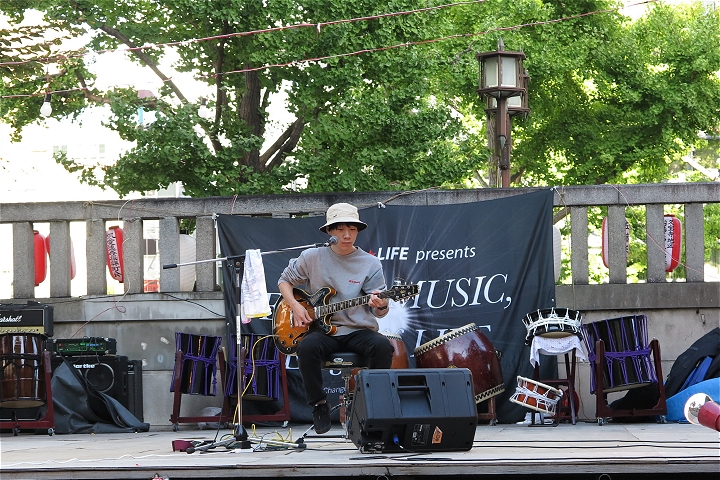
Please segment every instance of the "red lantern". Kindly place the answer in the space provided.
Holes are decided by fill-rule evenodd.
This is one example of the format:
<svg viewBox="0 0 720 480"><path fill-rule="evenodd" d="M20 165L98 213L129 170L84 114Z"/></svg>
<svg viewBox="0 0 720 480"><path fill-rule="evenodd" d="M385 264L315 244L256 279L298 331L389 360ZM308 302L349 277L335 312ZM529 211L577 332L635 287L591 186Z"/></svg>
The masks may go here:
<svg viewBox="0 0 720 480"><path fill-rule="evenodd" d="M118 226L112 226L106 233L106 258L109 271L112 277L119 282L123 284L124 278L123 247L123 230Z"/></svg>
<svg viewBox="0 0 720 480"><path fill-rule="evenodd" d="M34 252L35 274L35 286L38 286L45 280L47 272L47 252L45 240L45 237L37 231L34 231Z"/></svg>
<svg viewBox="0 0 720 480"><path fill-rule="evenodd" d="M70 241L70 278L74 280L76 273L76 265L74 253L74 248L71 239ZM47 254L50 255L50 239L49 235L45 239L45 245L47 250Z"/></svg>
<svg viewBox="0 0 720 480"><path fill-rule="evenodd" d="M608 259L608 246L609 242L608 240L607 221L607 217L604 217L602 224L602 261L606 268L609 268ZM630 227L629 223L626 218L625 224L626 254L626 260L629 253L629 239Z"/></svg>
<svg viewBox="0 0 720 480"><path fill-rule="evenodd" d="M671 272L679 265L681 252L682 234L681 221L671 214L664 215L664 238L665 262L666 272Z"/></svg>

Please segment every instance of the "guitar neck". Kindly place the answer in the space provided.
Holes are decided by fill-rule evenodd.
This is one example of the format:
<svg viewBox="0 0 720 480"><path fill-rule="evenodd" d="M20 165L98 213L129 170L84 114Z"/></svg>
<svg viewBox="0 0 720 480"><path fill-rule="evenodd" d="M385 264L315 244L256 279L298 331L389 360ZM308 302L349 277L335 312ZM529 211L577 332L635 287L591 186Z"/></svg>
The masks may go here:
<svg viewBox="0 0 720 480"><path fill-rule="evenodd" d="M370 295L366 295L364 296L355 298L348 300L325 305L320 305L314 308L315 318L321 318L328 315L347 309L368 304L370 299Z"/></svg>

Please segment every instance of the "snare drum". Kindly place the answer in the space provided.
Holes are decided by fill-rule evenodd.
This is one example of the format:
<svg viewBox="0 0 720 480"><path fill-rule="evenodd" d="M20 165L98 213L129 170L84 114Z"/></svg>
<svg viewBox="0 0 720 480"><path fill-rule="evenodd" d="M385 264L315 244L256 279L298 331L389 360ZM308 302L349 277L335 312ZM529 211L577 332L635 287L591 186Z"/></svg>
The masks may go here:
<svg viewBox="0 0 720 480"><path fill-rule="evenodd" d="M43 344L44 338L41 334L23 333L8 333L0 335L0 408L24 408L37 407L45 404L46 396L45 380L42 357L44 349Z"/></svg>
<svg viewBox="0 0 720 480"><path fill-rule="evenodd" d="M640 387L658 382L657 375L650 354L651 350L649 346L647 324L647 317L643 315L633 315L603 320L582 326L589 360L591 364L591 393L595 393L598 381L595 377L596 351L596 342L601 339L604 343L605 357L603 364L604 369L603 390L608 393Z"/></svg>
<svg viewBox="0 0 720 480"><path fill-rule="evenodd" d="M417 368L468 368L472 373L476 404L504 392L504 386L499 355L490 341L479 329L475 324L471 323L448 333L418 347L414 351Z"/></svg>
<svg viewBox="0 0 720 480"><path fill-rule="evenodd" d="M405 369L409 368L409 356L402 337L399 335L387 332L380 332L386 337L387 337L394 349L392 363L390 368L395 369Z"/></svg>
<svg viewBox="0 0 720 480"><path fill-rule="evenodd" d="M547 414L553 416L555 415L558 402L563 395L562 391L547 385L518 375L517 380L517 387L515 393L511 396L510 401L527 407L538 412Z"/></svg>
<svg viewBox="0 0 720 480"><path fill-rule="evenodd" d="M580 312L564 308L554 308L542 309L527 314L523 319L527 332L525 339L526 345L530 345L533 337L538 336L557 338L576 335L582 338L581 328L582 320L582 316Z"/></svg>
<svg viewBox="0 0 720 480"><path fill-rule="evenodd" d="M186 394L212 396L216 395L217 356L222 338L217 336L198 335L176 332L176 350L182 352L182 361L178 372L177 364L174 372L170 390L174 392L175 376L180 374L180 392Z"/></svg>

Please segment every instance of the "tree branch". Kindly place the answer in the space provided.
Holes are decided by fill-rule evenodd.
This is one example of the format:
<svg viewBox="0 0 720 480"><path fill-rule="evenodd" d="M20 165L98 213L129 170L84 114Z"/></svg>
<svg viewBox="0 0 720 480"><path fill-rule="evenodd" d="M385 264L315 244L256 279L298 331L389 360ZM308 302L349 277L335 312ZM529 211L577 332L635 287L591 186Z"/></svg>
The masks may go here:
<svg viewBox="0 0 720 480"><path fill-rule="evenodd" d="M138 48L131 40L116 29L108 26L105 24L101 24L98 28L109 35L119 40L133 50L131 52L135 55L153 71L163 82L169 86L176 95L183 103L187 103L187 99L172 80L160 71L156 63L143 50Z"/></svg>
<svg viewBox="0 0 720 480"><path fill-rule="evenodd" d="M81 72L76 70L75 75L83 90L84 95L87 100L91 102L107 104L111 103L110 99L106 97L99 96L91 93L86 84L86 82Z"/></svg>
<svg viewBox="0 0 720 480"><path fill-rule="evenodd" d="M281 164L288 153L292 152L297 145L304 129L305 122L302 116L295 120L283 133L280 137L260 158L261 164L266 165L265 169L269 170ZM268 163L268 159L272 156L272 160Z"/></svg>

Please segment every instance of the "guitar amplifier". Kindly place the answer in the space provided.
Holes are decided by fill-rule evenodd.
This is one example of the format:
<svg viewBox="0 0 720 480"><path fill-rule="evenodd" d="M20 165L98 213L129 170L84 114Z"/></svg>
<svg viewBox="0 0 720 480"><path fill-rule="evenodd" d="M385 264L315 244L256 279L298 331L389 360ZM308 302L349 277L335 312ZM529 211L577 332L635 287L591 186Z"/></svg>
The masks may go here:
<svg viewBox="0 0 720 480"><path fill-rule="evenodd" d="M138 420L143 421L142 361L138 360L129 360L127 356L105 355L81 356L65 357L69 364L77 370L94 389L115 399L132 413ZM63 361L61 356L51 357L52 373Z"/></svg>
<svg viewBox="0 0 720 480"><path fill-rule="evenodd" d="M128 370L129 372L128 359L126 356L112 356L96 355L91 356L65 357L69 364L76 369L85 379L89 385L93 387L98 391L106 394L119 401L123 406L128 407ZM62 362L62 357L56 356L51 359L52 367L53 372Z"/></svg>
<svg viewBox="0 0 720 480"><path fill-rule="evenodd" d="M14 333L18 332L43 334L48 337L53 337L53 306L41 304L34 302L29 302L26 304L0 304L0 333Z"/></svg>

